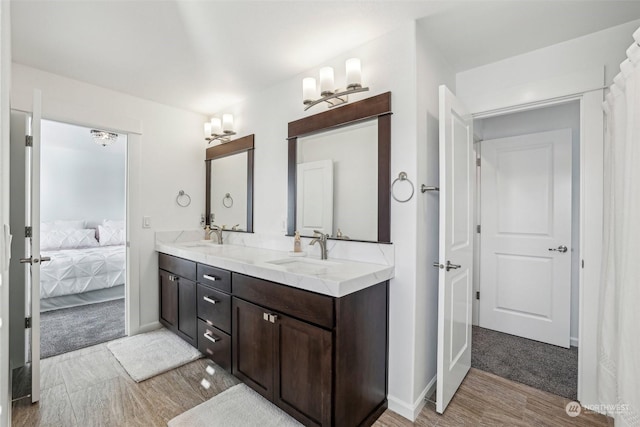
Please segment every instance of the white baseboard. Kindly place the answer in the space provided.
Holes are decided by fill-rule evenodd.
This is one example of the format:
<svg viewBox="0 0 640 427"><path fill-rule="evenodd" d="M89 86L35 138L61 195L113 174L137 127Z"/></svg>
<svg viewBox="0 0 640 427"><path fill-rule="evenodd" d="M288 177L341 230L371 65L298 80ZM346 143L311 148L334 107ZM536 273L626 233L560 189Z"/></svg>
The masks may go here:
<svg viewBox="0 0 640 427"><path fill-rule="evenodd" d="M133 330L130 331L130 335L135 335L139 334L153 331L162 327L162 325L157 321L142 325L140 325L135 331Z"/></svg>
<svg viewBox="0 0 640 427"><path fill-rule="evenodd" d="M435 390L436 384L436 377L434 376L421 393L413 404L408 404L399 399L395 398L394 396L388 395L388 409L413 422L415 421L426 403L425 398L432 395Z"/></svg>
<svg viewBox="0 0 640 427"><path fill-rule="evenodd" d="M578 347L579 341L577 337L570 337L570 346L574 347Z"/></svg>

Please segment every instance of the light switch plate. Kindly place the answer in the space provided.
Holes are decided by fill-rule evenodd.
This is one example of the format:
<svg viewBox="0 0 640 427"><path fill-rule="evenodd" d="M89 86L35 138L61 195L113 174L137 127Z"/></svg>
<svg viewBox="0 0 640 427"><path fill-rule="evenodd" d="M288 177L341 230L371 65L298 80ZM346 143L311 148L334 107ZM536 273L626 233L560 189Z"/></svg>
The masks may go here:
<svg viewBox="0 0 640 427"><path fill-rule="evenodd" d="M143 228L151 228L151 217L149 216L143 216Z"/></svg>

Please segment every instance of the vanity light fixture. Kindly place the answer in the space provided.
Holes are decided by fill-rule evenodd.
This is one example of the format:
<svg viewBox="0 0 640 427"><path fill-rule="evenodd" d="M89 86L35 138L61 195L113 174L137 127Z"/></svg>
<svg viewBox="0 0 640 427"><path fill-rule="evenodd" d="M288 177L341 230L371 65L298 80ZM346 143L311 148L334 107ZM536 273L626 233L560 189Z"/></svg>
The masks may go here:
<svg viewBox="0 0 640 427"><path fill-rule="evenodd" d="M90 133L93 138L95 143L104 147L108 146L114 143L118 139L118 134L106 131L99 130L95 129L91 129Z"/></svg>
<svg viewBox="0 0 640 427"><path fill-rule="evenodd" d="M209 143L218 139L222 144L231 141L230 137L236 134L233 130L233 114L223 114L221 119L217 117L212 118L211 121L204 124L204 130L205 138Z"/></svg>
<svg viewBox="0 0 640 427"><path fill-rule="evenodd" d="M316 99L317 93L316 79L312 77L303 78L303 102L305 111L314 106L322 102L328 103L330 108L346 103L348 99L349 94L368 91L369 87L362 87L361 68L361 61L357 58L351 58L346 61L346 89L336 89L334 82L334 71L332 67L324 67L320 69L320 98Z"/></svg>

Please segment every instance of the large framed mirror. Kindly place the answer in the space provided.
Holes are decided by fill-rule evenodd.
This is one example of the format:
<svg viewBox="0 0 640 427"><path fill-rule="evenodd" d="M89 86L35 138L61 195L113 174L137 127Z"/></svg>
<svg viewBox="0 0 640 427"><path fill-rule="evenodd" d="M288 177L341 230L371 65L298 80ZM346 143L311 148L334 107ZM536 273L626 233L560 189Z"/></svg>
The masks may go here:
<svg viewBox="0 0 640 427"><path fill-rule="evenodd" d="M206 225L216 225L228 231L253 232L253 216L254 134L236 140L211 147L206 150L206 194L205 201L206 211L205 218Z"/></svg>
<svg viewBox="0 0 640 427"><path fill-rule="evenodd" d="M312 236L315 229L335 239L390 243L390 157L391 135L391 92L376 96L295 121L288 124L288 218L287 235L293 235L297 230L304 236Z"/></svg>

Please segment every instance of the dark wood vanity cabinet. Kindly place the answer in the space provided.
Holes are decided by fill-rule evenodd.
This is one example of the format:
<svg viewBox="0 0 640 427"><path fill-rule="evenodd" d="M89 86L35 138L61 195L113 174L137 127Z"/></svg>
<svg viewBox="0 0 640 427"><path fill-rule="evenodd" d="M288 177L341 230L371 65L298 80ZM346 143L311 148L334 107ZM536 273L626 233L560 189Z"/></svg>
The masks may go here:
<svg viewBox="0 0 640 427"><path fill-rule="evenodd" d="M203 354L227 371L231 371L231 358L232 354L231 335L231 275L229 271L198 263L196 268L197 278L197 314L198 332L197 347Z"/></svg>
<svg viewBox="0 0 640 427"><path fill-rule="evenodd" d="M372 425L387 407L388 282L383 282L340 298L336 298L228 271L160 253L160 321L194 346L224 369L229 370L248 385L288 413L306 426L350 426Z"/></svg>
<svg viewBox="0 0 640 427"><path fill-rule="evenodd" d="M307 426L348 426L371 425L387 407L387 281L341 298L334 298L238 274L233 273L232 323L233 331L233 374Z"/></svg>
<svg viewBox="0 0 640 427"><path fill-rule="evenodd" d="M160 254L159 261L160 270L159 274L160 288L160 322L193 346L197 345L196 293L195 272L195 263L191 261Z"/></svg>

